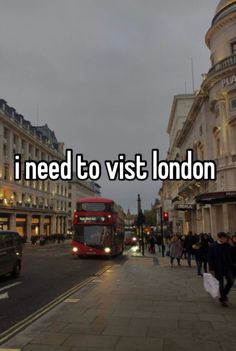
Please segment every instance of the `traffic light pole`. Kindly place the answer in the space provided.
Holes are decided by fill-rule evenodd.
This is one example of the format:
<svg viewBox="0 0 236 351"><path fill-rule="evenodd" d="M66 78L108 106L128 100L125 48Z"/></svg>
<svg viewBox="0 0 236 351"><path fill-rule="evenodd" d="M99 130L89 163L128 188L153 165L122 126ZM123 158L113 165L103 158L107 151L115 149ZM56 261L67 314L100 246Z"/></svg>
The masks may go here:
<svg viewBox="0 0 236 351"><path fill-rule="evenodd" d="M162 257L164 257L165 253L164 255L165 248L164 241L164 237L163 222L163 210L161 205L160 207L160 225L161 229L162 245Z"/></svg>

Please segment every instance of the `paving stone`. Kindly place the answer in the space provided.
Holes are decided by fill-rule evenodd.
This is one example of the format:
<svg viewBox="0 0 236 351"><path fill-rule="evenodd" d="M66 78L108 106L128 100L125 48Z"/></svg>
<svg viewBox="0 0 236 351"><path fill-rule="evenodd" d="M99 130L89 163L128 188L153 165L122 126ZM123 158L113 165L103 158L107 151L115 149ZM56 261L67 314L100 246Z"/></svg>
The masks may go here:
<svg viewBox="0 0 236 351"><path fill-rule="evenodd" d="M29 344L24 347L23 347L22 351L70 351L70 347L50 345L35 345Z"/></svg>
<svg viewBox="0 0 236 351"><path fill-rule="evenodd" d="M96 346L98 347L82 347L78 346L80 347L74 347L70 348L70 351L99 351L97 350L101 351L99 350L104 351L111 351L111 349L109 348L105 348L101 346L102 347Z"/></svg>
<svg viewBox="0 0 236 351"><path fill-rule="evenodd" d="M214 321L211 323L214 329L223 331L236 331L236 327L235 323L227 322L214 322Z"/></svg>
<svg viewBox="0 0 236 351"><path fill-rule="evenodd" d="M106 325L99 324L99 325L86 324L80 323L70 323L63 329L63 333L70 334L80 334L84 335L88 334L95 335L100 335L103 331L105 329Z"/></svg>
<svg viewBox="0 0 236 351"><path fill-rule="evenodd" d="M125 336L145 336L147 332L147 327L142 327L144 326L138 327L128 326L107 326L104 330L102 334L105 335Z"/></svg>
<svg viewBox="0 0 236 351"><path fill-rule="evenodd" d="M119 338L116 336L98 335L100 336L88 335L71 335L65 342L63 346L78 347L78 345L81 347L92 347L96 348L97 347L108 348L113 349L116 345L118 341Z"/></svg>
<svg viewBox="0 0 236 351"><path fill-rule="evenodd" d="M224 321L222 322L226 321L226 319L223 315L219 314L198 314L199 320L204 321Z"/></svg>
<svg viewBox="0 0 236 351"><path fill-rule="evenodd" d="M67 334L60 333L56 333L50 332L52 333L47 332L43 332L33 338L30 343L32 344L36 344L53 345L60 345L67 339L69 335Z"/></svg>
<svg viewBox="0 0 236 351"><path fill-rule="evenodd" d="M209 329L213 330L212 323L208 321L195 321L183 320L179 320L179 328L184 329L197 329L195 330L202 329L206 330Z"/></svg>
<svg viewBox="0 0 236 351"><path fill-rule="evenodd" d="M236 351L236 343L232 343L226 342L224 343L220 343L222 350L223 351Z"/></svg>
<svg viewBox="0 0 236 351"><path fill-rule="evenodd" d="M221 347L219 346L221 345L216 342L204 342L195 341L191 339L181 338L170 338L164 340L164 344L163 351L200 351L198 350L205 351L213 350L216 351L222 351Z"/></svg>
<svg viewBox="0 0 236 351"><path fill-rule="evenodd" d="M123 326L128 326L130 323L130 318L125 317L107 316L99 316L98 318L97 316L91 324L93 325L94 324L108 324L112 326L112 325Z"/></svg>
<svg viewBox="0 0 236 351"><path fill-rule="evenodd" d="M160 338L170 338L168 337L185 338L187 337L192 338L193 336L193 331L190 329L178 329L166 328L158 327L160 328L153 327L149 327L147 333L147 337Z"/></svg>
<svg viewBox="0 0 236 351"><path fill-rule="evenodd" d="M163 349L163 340L154 338L148 338L132 337L134 338L128 337L121 337L117 345L115 350L124 351L151 351L153 350L158 351L162 351Z"/></svg>
<svg viewBox="0 0 236 351"><path fill-rule="evenodd" d="M47 332L60 332L64 329L63 328L68 324L64 322L55 322L53 323L49 326L45 326L41 329Z"/></svg>

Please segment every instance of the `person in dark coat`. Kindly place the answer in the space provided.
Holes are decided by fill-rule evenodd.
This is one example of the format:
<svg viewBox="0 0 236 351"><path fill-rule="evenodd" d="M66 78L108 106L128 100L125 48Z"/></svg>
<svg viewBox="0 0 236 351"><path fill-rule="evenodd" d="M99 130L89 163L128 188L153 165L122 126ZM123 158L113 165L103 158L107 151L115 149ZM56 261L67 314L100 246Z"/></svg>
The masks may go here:
<svg viewBox="0 0 236 351"><path fill-rule="evenodd" d="M192 256L194 253L193 246L196 242L196 238L195 237L192 233L193 232L189 232L187 236L185 238L183 243L183 247L187 255L187 259L189 267L191 267L191 262Z"/></svg>
<svg viewBox="0 0 236 351"><path fill-rule="evenodd" d="M157 247L158 245L159 252L161 252L162 246L162 240L163 242L162 237L160 234L158 234L156 239Z"/></svg>
<svg viewBox="0 0 236 351"><path fill-rule="evenodd" d="M151 235L149 241L149 252L153 254L155 253L155 239L153 235Z"/></svg>
<svg viewBox="0 0 236 351"><path fill-rule="evenodd" d="M210 272L214 275L219 282L220 292L220 297L219 301L221 302L224 307L228 306L227 303L228 299L228 295L234 283L235 277L234 278L233 267L232 252L232 248L229 243L229 238L227 234L220 232L217 236L218 240L209 247L208 260L209 268ZM226 284L224 283L226 279Z"/></svg>
<svg viewBox="0 0 236 351"><path fill-rule="evenodd" d="M207 234L201 234L200 238L199 236L199 241L193 245L194 253L196 261L197 267L197 272L198 276L202 276L202 265L204 269L205 274L206 273L207 273L208 256L209 244L210 240Z"/></svg>
<svg viewBox="0 0 236 351"><path fill-rule="evenodd" d="M231 246L232 246L231 250L232 254L233 267L233 271L235 278L236 276L236 234L234 234L231 239Z"/></svg>

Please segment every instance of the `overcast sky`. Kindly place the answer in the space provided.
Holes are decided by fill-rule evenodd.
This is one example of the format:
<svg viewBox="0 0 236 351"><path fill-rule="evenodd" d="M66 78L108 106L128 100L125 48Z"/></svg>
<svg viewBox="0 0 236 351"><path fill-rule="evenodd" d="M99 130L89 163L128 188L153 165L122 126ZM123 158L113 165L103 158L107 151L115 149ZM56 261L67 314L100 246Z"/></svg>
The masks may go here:
<svg viewBox="0 0 236 351"><path fill-rule="evenodd" d="M128 158L133 158L135 153L141 153L149 161L152 148L160 149L161 157L165 158L168 147L167 124L174 94L185 93L185 81L188 93L192 93L191 70L191 56L194 60L195 84L197 90L201 82L201 74L207 72L210 67L210 54L204 42L205 34L209 27L218 2L217 0L55 0L0 0L1 5L0 18L0 77L1 87L0 96L35 125L42 125L46 123L54 130L59 141L64 141L66 148L73 148L75 153L83 153L87 160L97 160L102 163L108 159L115 160L119 153L126 153ZM161 184L150 179L144 182L110 182L104 171L99 183L102 187L102 195L113 198L126 209L136 210L137 193L141 195L143 208L149 207L157 195Z"/></svg>

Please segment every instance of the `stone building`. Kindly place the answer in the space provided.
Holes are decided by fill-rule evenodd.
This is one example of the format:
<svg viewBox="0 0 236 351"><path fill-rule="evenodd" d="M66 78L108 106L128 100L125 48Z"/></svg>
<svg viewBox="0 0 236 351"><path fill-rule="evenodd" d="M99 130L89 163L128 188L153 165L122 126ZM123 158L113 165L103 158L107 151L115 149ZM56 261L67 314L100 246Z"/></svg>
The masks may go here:
<svg viewBox="0 0 236 351"><path fill-rule="evenodd" d="M167 156L167 160L174 160L179 158L180 154L180 149L177 147L176 142L180 134L189 112L191 108L194 101L195 95L191 94L181 94L174 97L170 115L167 130L169 137L169 148ZM183 226L184 222L184 211L180 210L176 207L176 203L179 199L179 183L171 181L165 181L161 190L162 206L163 211L167 211L169 214L169 221L172 222L172 228L175 228L175 232L182 233L184 230Z"/></svg>
<svg viewBox="0 0 236 351"><path fill-rule="evenodd" d="M190 230L197 232L211 232L214 236L219 230L234 233L236 229L236 112L236 1L223 0L219 3L210 28L206 35L206 43L211 52L211 61L212 65L208 73L204 75L204 79L200 88L195 97L185 122L175 141L175 147L180 151L176 157L180 161L185 159L186 149L193 149L195 160L214 160L217 167L217 181L184 181L176 182L170 187L175 190L170 192L169 196L172 202L172 213L177 208L182 208L185 213L182 226L184 234Z"/></svg>
<svg viewBox="0 0 236 351"><path fill-rule="evenodd" d="M30 160L40 161L43 160L48 162L52 160L64 161L64 144L58 142L54 132L46 125L39 127L34 126L13 108L9 106L5 100L1 99L0 102L0 229L7 229L16 230L23 236L27 237L28 239L32 236L47 235L58 233L65 233L67 225L67 209L68 195L67 182L45 180L47 181L26 181L23 179L19 181L14 181L14 154L21 154L21 161Z"/></svg>

